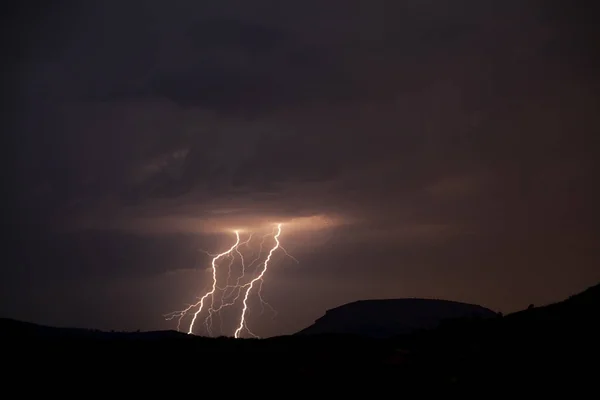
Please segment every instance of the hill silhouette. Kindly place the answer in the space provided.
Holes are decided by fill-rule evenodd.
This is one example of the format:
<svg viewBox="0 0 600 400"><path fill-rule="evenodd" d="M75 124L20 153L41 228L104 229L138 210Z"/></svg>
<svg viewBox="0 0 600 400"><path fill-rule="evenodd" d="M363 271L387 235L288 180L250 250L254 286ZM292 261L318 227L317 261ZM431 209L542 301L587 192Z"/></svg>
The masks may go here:
<svg viewBox="0 0 600 400"><path fill-rule="evenodd" d="M496 313L484 307L459 302L443 300L408 298L408 299L362 300L346 304L327 311L324 316L316 320L314 324L297 333L297 335L332 334L351 334L382 338L405 334L420 330L437 328L444 320L460 318L486 318L495 317Z"/></svg>
<svg viewBox="0 0 600 400"><path fill-rule="evenodd" d="M10 339L29 340L93 340L152 340L179 339L187 337L186 334L176 331L171 330L161 331L129 332L112 331L108 332L99 330L78 328L53 327L7 318L0 318L0 338L6 340Z"/></svg>
<svg viewBox="0 0 600 400"><path fill-rule="evenodd" d="M187 383L201 381L205 391L210 382L236 382L232 389L241 388L248 394L268 393L274 386L286 384L290 391L332 389L337 393L366 389L394 389L441 390L457 389L486 393L504 388L512 390L535 389L537 394L561 386L578 388L595 383L596 364L599 356L600 318L600 284L562 301L502 316L476 306L469 309L481 311L486 318L474 318L468 313L459 318L441 320L437 327L416 330L385 338L355 334L302 334L261 339L204 338L172 331L156 332L105 332L81 329L55 328L7 319L0 319L0 342L3 347L3 362L7 369L4 381L11 382L11 377L41 377L59 382L68 379L69 384L60 384L61 393L73 383L93 387L162 389L189 391ZM415 317L416 321L431 321Z"/></svg>
<svg viewBox="0 0 600 400"><path fill-rule="evenodd" d="M531 306L527 309L501 317L477 321L465 319L446 322L437 329L410 337L406 336L401 340L422 363L432 363L443 370L453 370L453 380L459 382L476 382L487 385L494 385L499 377L510 379L511 385L546 388L550 385L569 384L590 384L595 369L590 367L600 355L600 344L597 338L600 337L600 283L559 302L540 307Z"/></svg>

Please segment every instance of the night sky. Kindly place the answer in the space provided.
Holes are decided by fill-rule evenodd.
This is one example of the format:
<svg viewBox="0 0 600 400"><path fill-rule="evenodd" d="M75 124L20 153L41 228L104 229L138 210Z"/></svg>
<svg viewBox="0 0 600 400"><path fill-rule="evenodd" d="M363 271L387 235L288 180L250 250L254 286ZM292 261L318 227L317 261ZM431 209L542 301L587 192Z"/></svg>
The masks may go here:
<svg viewBox="0 0 600 400"><path fill-rule="evenodd" d="M358 299L416 297L448 299L478 304L505 313L562 299L600 281L599 208L600 87L597 6L594 1L385 0L224 1L174 0L106 1L21 2L3 14L4 73L3 79L4 245L0 276L0 315L44 324L118 330L175 329L162 315L184 307L210 285L210 258L200 250L218 253L234 244L232 229L267 230L270 223L283 222L282 245L300 264L278 252L263 284L263 296L279 313L253 311L249 324L260 337L292 333L310 324L328 309Z"/></svg>

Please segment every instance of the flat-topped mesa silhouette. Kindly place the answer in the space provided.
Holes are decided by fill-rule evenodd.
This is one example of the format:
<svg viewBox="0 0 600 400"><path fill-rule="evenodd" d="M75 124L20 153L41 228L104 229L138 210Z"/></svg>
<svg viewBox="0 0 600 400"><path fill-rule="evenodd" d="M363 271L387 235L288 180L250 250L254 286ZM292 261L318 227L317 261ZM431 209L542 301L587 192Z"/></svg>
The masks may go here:
<svg viewBox="0 0 600 400"><path fill-rule="evenodd" d="M498 316L495 312L481 306L446 300L408 298L402 299L362 300L346 304L327 311L324 316L316 320L314 324L295 334L298 335L333 334L348 334L382 338L414 332L420 330L437 328L443 321L462 318L488 318Z"/></svg>

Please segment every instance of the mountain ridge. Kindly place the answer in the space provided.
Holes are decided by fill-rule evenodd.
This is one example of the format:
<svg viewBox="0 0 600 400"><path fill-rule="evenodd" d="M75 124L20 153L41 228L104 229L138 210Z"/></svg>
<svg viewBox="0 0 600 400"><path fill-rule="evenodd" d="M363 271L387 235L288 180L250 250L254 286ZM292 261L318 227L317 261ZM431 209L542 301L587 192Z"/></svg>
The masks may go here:
<svg viewBox="0 0 600 400"><path fill-rule="evenodd" d="M375 337L389 337L425 329L433 329L440 325L442 321L459 318L489 318L499 315L495 312L482 306L450 300L417 298L402 298L400 299L374 299L360 300L344 304L328 310L311 325L296 333L296 335L327 334L335 333L340 334L354 334Z"/></svg>

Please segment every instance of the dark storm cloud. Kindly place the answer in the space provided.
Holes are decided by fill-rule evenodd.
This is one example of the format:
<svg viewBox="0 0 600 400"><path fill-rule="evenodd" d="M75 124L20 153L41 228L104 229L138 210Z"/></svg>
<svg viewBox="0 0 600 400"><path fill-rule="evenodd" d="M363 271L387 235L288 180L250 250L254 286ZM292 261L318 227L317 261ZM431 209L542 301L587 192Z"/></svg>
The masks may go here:
<svg viewBox="0 0 600 400"><path fill-rule="evenodd" d="M125 87L108 94L108 98L152 97L156 96L169 99L182 106L193 106L226 111L248 112L284 106L314 97L316 92L327 87L343 88L341 65L335 66L327 53L298 41L284 30L250 24L242 21L218 20L196 21L177 39L184 43L174 45L185 55L173 54L174 58L184 58L179 62L156 67L138 87Z"/></svg>
<svg viewBox="0 0 600 400"><path fill-rule="evenodd" d="M92 3L85 7L75 4L64 4L45 10L44 25L37 27L26 41L30 49L21 54L21 58L45 63L36 67L34 73L42 73L59 81L52 84L61 86L49 90L66 91L72 100L84 101L153 98L157 97L170 100L181 106L193 106L223 111L246 112L265 109L312 98L316 92L328 86L341 90L350 82L344 80L342 65L337 65L327 51L281 27L218 15L206 15L200 5L196 12L186 13L184 8L167 19L160 15L163 7L150 2L142 4L108 2ZM68 13L75 19L64 21L64 13Z"/></svg>
<svg viewBox="0 0 600 400"><path fill-rule="evenodd" d="M88 7L62 6L79 17L61 29L71 32L67 41L62 34L41 35L62 25L64 14L54 10L39 29L23 73L29 78L22 91L34 101L29 131L45 131L46 135L30 140L28 158L37 160L26 168L34 175L44 175L31 187L53 193L59 203L116 192L125 201L138 202L153 196L178 197L194 190L224 195L231 189L269 191L293 182L329 181L352 165L354 169L387 159L394 168L384 173L398 186L413 190L435 178L441 164L447 173L467 168L498 168L498 163L511 158L524 165L532 151L548 155L548 148L563 149L573 136L586 144L589 129L566 136L560 133L548 134L556 123L542 113L566 106L554 97L572 98L583 83L578 65L564 61L563 49L583 60L588 51L583 28L573 28L576 14L569 14L571 23L556 20L560 11L533 3L521 6L484 3L406 2L361 10L353 3L332 3L317 13L310 3L286 13L274 7L261 16L232 12L209 8L192 14L188 4L178 12L149 3L143 8L109 2ZM224 121L241 108L261 112L225 127ZM228 112L227 117L190 117L177 107L183 103L192 113ZM588 111L571 108L572 119L589 120ZM106 102L69 106L76 100L101 98ZM547 103L523 113L519 107L541 101ZM591 94L582 92L584 107L589 107ZM558 28L572 27L565 37ZM48 47L57 49L51 58L47 53ZM324 19L338 12L340 19ZM67 102L65 106L56 106L57 99ZM530 129L524 141L523 129ZM298 19L288 25L291 15Z"/></svg>
<svg viewBox="0 0 600 400"><path fill-rule="evenodd" d="M45 135L53 140L54 154L65 151L56 134L69 143L69 157L57 156L68 190L77 190L72 175L86 170L79 165L76 169L63 164L78 151L80 158L89 156L73 145L73 139L94 144L94 153L111 160L102 165L103 185L119 185L123 171L142 161L132 159L131 149L158 135L147 121L157 122L152 113L172 113L170 109L146 108L147 99L160 99L203 109L245 113L251 110L274 113L278 107L291 108L286 115L268 117L277 121L262 131L280 129L283 133L264 135L259 127L248 133L243 120L234 128L240 132L226 134L219 122L185 137L179 129L163 130L154 148L166 150L160 141L168 140L181 146L171 151L187 151L176 174L161 170L141 188L112 188L126 193L127 199L150 195L178 196L207 183L212 194L221 184L255 186L267 189L282 181L329 179L346 166L381 158L396 158L410 177L401 176L402 181L424 179L413 174L432 158L478 156L484 161L499 155L498 146L514 146L521 132L517 129L489 133L502 118L509 120L517 103L497 101L523 95L520 88L566 78L555 64L569 43L552 43L559 35L534 4L521 7L469 3L459 4L406 2L400 5L385 2L385 8L374 7L361 14L354 4L329 10L340 13L340 19L325 20L328 6L319 14L309 5L296 11L297 18L314 25L316 34L281 23L275 10L260 19L244 21L242 15L225 16L222 10L211 17L201 13L165 11L170 16L161 21L157 14L164 11L151 5L137 7L108 3L103 6L68 8L81 18L70 25L73 35L68 41L49 35L60 50L52 61L30 67L30 94L48 98L124 100L113 106L91 106L114 110L107 112L91 111L93 120L106 125L102 129L81 128L90 124L90 112L81 107L64 111L44 111L56 121L44 121L44 130L62 132ZM210 155L238 146L249 146L254 154L230 165ZM105 151L88 137L107 136ZM107 188L99 183L94 186L105 193ZM207 121L199 118L195 124L202 126ZM305 114L313 115L307 124Z"/></svg>

